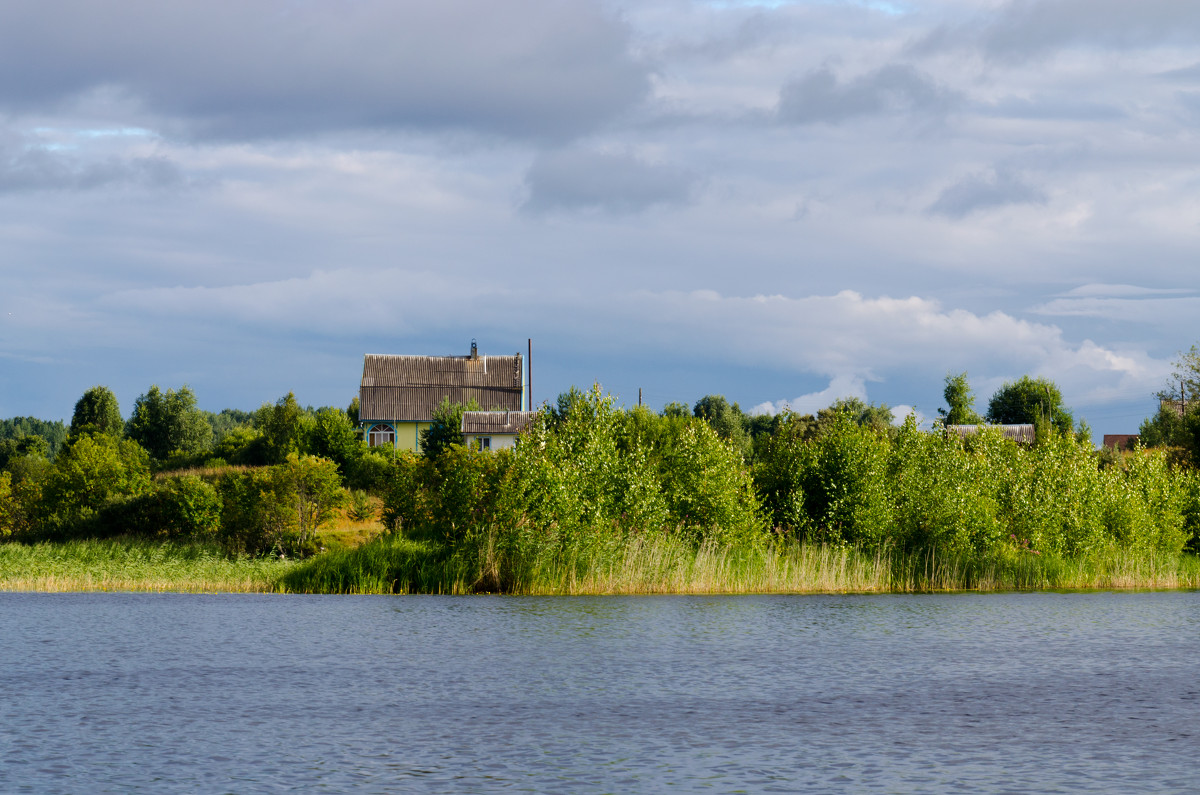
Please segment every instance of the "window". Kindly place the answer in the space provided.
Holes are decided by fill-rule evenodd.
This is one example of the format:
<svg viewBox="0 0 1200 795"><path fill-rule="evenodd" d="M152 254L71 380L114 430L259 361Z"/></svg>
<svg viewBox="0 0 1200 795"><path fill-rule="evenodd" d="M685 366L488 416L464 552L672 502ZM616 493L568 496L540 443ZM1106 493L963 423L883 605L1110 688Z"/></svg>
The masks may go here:
<svg viewBox="0 0 1200 795"><path fill-rule="evenodd" d="M477 438L478 449L482 451L490 451L491 447L491 436L482 436Z"/></svg>
<svg viewBox="0 0 1200 795"><path fill-rule="evenodd" d="M370 430L368 434L368 442L370 447L374 447L386 445L395 446L395 434L393 428L386 424L376 424Z"/></svg>

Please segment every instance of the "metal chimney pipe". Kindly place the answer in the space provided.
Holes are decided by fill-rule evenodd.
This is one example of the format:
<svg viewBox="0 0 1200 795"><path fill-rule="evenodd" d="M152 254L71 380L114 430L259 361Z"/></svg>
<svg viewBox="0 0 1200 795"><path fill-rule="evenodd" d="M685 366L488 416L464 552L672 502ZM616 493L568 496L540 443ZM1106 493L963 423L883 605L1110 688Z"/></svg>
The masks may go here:
<svg viewBox="0 0 1200 795"><path fill-rule="evenodd" d="M527 386L528 390L527 405L527 410L532 411L533 394L532 387L532 339L528 337L527 369L528 367Z"/></svg>

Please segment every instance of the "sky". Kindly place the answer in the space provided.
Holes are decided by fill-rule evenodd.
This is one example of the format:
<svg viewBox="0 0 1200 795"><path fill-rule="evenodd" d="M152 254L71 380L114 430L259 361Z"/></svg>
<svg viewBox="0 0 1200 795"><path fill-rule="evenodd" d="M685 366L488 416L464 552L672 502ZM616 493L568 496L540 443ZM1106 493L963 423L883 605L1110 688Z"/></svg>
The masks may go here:
<svg viewBox="0 0 1200 795"><path fill-rule="evenodd" d="M1049 377L1096 434L1132 432L1154 409L1177 353L1200 340L1200 131L1200 5L1190 0L508 0L502 4L459 0L262 0L254 3L141 0L12 0L0 5L0 415L69 419L76 399L93 384L110 386L126 414L150 385L192 388L202 409L253 408L294 391L301 404L346 406L357 392L364 353L446 354L523 352L532 338L534 402L598 382L625 403L666 404L718 393L754 412L813 411L847 395L935 417L947 373L967 372L981 410L998 387L1025 374Z"/></svg>

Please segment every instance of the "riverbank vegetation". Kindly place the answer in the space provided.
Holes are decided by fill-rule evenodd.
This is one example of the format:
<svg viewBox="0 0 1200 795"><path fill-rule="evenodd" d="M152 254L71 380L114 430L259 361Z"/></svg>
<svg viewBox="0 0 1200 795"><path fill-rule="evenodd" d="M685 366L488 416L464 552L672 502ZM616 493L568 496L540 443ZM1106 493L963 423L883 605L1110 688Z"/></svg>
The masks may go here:
<svg viewBox="0 0 1200 795"><path fill-rule="evenodd" d="M988 426L965 438L908 421L896 427L887 408L844 399L814 416L794 413L749 417L719 396L704 397L693 408L671 403L661 412L619 406L600 389L572 390L538 413L515 449L479 452L448 440L421 455L369 449L355 434L353 409L301 409L292 394L253 413L198 413L189 389L146 392L125 424L110 392L99 387L86 393L55 456L33 434L7 440L0 477L0 589L236 590L355 593L791 593L1053 588L1200 587L1200 476L1189 460L1168 449L1097 453L1047 384L1025 378L997 392L988 416L1012 421L1030 413L1038 428L1036 444L1018 444ZM965 374L947 376L945 419L976 418Z"/></svg>

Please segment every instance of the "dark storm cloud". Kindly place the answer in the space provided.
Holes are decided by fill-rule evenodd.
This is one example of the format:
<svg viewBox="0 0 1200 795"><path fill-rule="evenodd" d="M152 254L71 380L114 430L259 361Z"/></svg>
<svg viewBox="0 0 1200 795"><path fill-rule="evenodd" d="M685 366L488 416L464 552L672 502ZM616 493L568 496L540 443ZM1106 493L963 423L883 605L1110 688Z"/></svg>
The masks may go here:
<svg viewBox="0 0 1200 795"><path fill-rule="evenodd" d="M929 208L930 213L956 219L963 218L975 212L1008 205L1033 203L1040 204L1047 202L1046 194L1041 190L1024 182L1017 176L1007 171L1000 170L990 174L974 174L945 189Z"/></svg>
<svg viewBox="0 0 1200 795"><path fill-rule="evenodd" d="M592 3L545 0L481 3L465 0L296 3L281 1L227 4L200 2L56 0L0 5L0 109L43 112L94 93L106 93L173 123L190 135L224 137L285 136L358 127L452 127L517 136L557 138L592 129L642 99L648 88L647 70L630 56L627 27Z"/></svg>
<svg viewBox="0 0 1200 795"><path fill-rule="evenodd" d="M0 193L43 190L83 190L124 185L151 188L163 188L179 186L185 181L180 169L168 159L159 157L122 158L111 157L96 161L86 161L74 158L57 151L40 148L25 149L15 153L0 148Z"/></svg>
<svg viewBox="0 0 1200 795"><path fill-rule="evenodd" d="M900 111L943 111L956 101L955 95L939 86L930 78L909 65L890 65L843 83L826 67L785 85L781 91L778 111L781 121L803 124L821 122L837 123L853 117Z"/></svg>
<svg viewBox="0 0 1200 795"><path fill-rule="evenodd" d="M571 149L542 153L536 158L525 177L529 195L524 207L526 211L537 213L553 210L597 209L617 213L637 212L655 205L686 203L691 196L697 179L689 173L666 165L649 163L632 155Z"/></svg>
<svg viewBox="0 0 1200 795"><path fill-rule="evenodd" d="M976 45L994 57L1013 58L1043 53L1063 46L1140 47L1174 43L1187 44L1200 42L1200 4L1182 0L1050 0L1014 0L1001 8L1000 12L969 26L940 26L921 40L918 49L942 49Z"/></svg>

